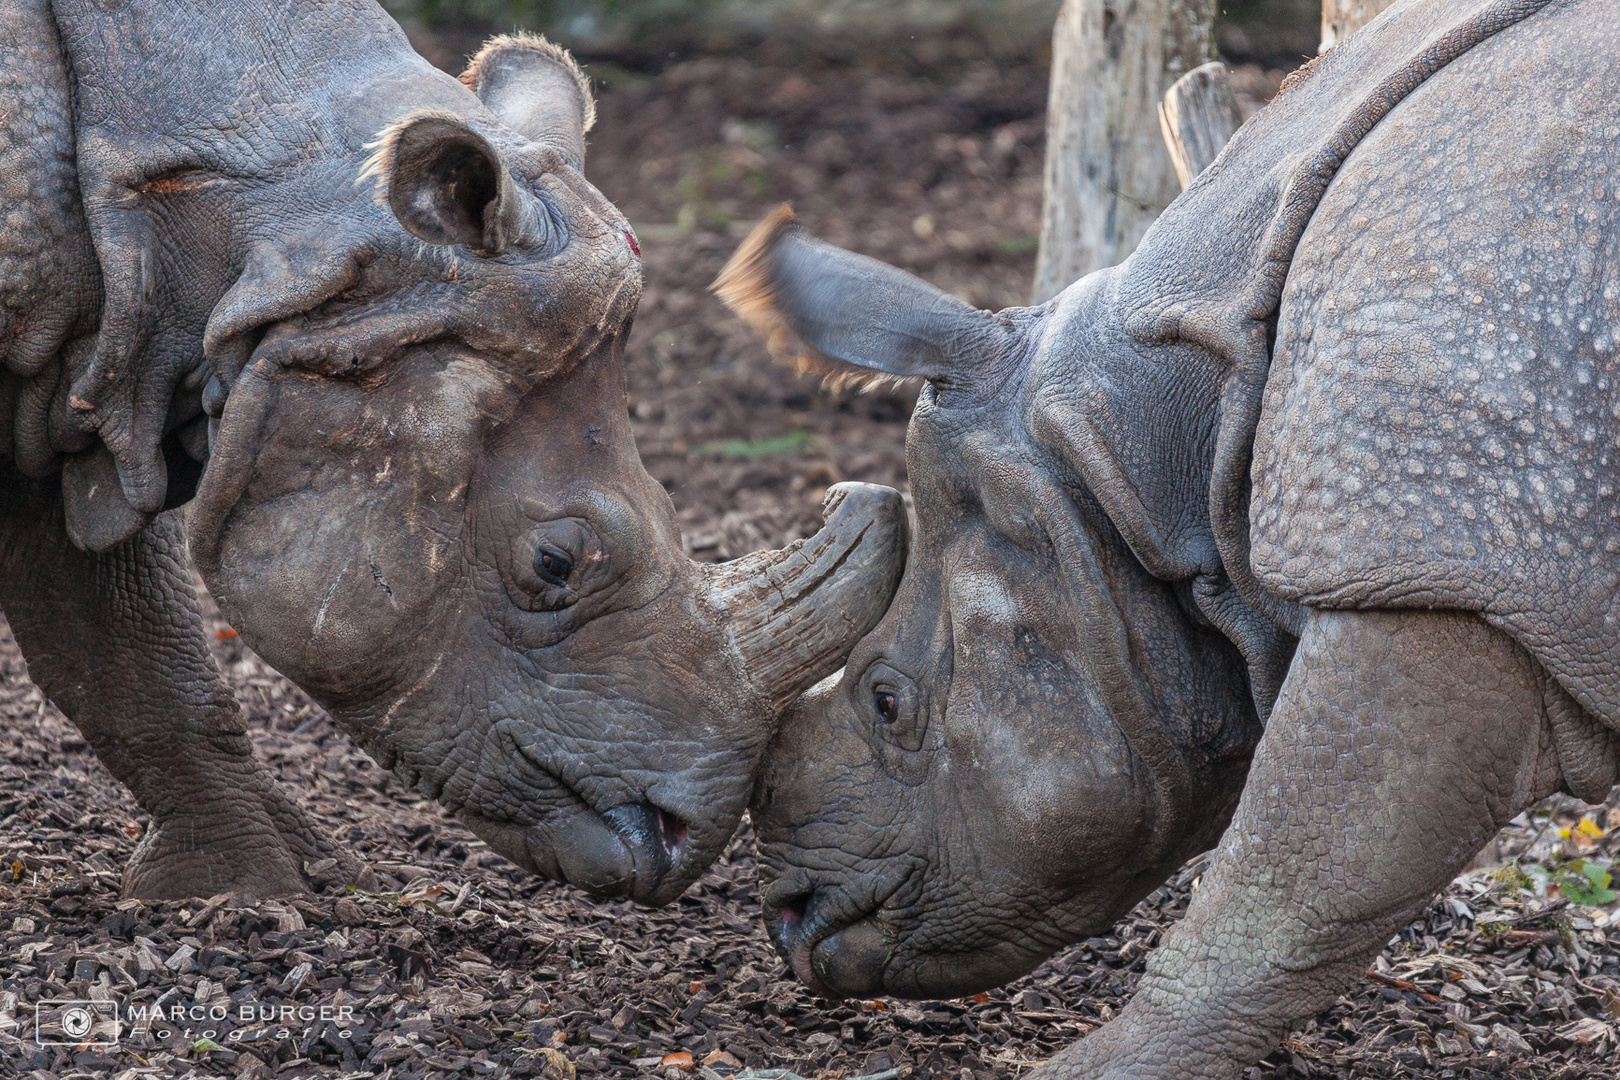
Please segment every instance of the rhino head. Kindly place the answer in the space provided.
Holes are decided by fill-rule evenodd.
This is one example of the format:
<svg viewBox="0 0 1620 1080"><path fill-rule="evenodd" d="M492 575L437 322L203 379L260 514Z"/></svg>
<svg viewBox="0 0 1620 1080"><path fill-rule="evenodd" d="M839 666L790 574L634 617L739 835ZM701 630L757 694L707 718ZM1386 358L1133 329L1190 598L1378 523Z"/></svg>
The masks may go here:
<svg viewBox="0 0 1620 1080"><path fill-rule="evenodd" d="M657 905L676 897L721 851L744 810L757 762L779 716L800 691L829 672L884 609L903 564L907 522L896 492L856 484L833 489L824 530L788 548L713 567L685 559L671 500L639 463L627 415L622 354L640 290L639 250L627 222L581 175L592 104L585 80L566 54L536 38L497 38L478 55L460 85L417 61L399 38L396 61L345 76L328 114L368 128L375 138L334 136L263 178L276 196L209 180L184 181L193 200L219 199L213 220L232 222L244 253L234 282L206 316L208 455L189 521L192 557L229 620L264 658L310 693L386 767L454 813L495 850L530 870L592 890ZM174 180L163 196L185 203Z"/></svg>
<svg viewBox="0 0 1620 1080"><path fill-rule="evenodd" d="M1222 376L1219 366L1191 350L1144 350L1110 319L1110 275L1093 275L1047 307L980 312L899 270L813 241L784 214L762 228L738 254L718 284L723 296L786 356L837 377L926 378L906 442L917 529L899 592L881 622L855 646L843 671L812 689L794 707L766 756L751 812L759 835L764 916L775 945L803 981L828 996L956 997L1024 974L1060 946L1102 932L1181 863L1216 840L1236 803L1261 726L1243 654L1217 625L1231 599L1209 531L1206 501L1213 418L1199 411Z"/></svg>

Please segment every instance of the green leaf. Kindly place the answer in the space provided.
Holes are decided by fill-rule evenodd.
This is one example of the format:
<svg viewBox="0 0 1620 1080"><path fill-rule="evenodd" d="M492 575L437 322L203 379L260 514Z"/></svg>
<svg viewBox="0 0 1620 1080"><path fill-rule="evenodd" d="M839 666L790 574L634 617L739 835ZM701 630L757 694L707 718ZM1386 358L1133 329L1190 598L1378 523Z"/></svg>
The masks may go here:
<svg viewBox="0 0 1620 1080"><path fill-rule="evenodd" d="M1585 906L1593 906L1611 903L1617 898L1616 892L1609 888L1612 878L1609 869L1601 865L1583 860L1572 860L1559 870L1554 879L1562 897L1573 903Z"/></svg>
<svg viewBox="0 0 1620 1080"><path fill-rule="evenodd" d="M223 1046L212 1039L207 1037L200 1037L192 1042L191 1047L192 1053L197 1054L225 1049Z"/></svg>

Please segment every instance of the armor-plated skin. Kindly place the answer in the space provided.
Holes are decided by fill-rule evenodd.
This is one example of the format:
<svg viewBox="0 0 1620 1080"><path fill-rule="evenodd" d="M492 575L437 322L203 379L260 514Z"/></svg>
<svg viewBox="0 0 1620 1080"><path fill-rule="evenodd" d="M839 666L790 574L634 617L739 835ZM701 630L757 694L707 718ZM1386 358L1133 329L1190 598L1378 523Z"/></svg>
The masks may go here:
<svg viewBox="0 0 1620 1080"><path fill-rule="evenodd" d="M755 792L765 915L778 947L804 981L829 995L954 997L1021 975L1058 947L1102 931L1187 855L1220 840L1185 920L1168 934L1124 1014L1032 1075L1071 1078L1232 1078L1332 1000L1514 813L1557 789L1600 801L1620 774L1620 648L1614 643L1616 422L1620 138L1615 25L1595 0L1407 0L1296 75L1158 221L1126 264L1091 275L1042 308L981 313L892 268L819 244L781 217L752 238L721 280L721 293L785 355L840 376L926 377L907 445L918 537L894 605L837 676L809 691L785 720Z"/></svg>
<svg viewBox="0 0 1620 1080"><path fill-rule="evenodd" d="M9 188L0 254L0 600L36 679L154 818L124 885L146 897L293 892L330 877L363 881L365 869L321 834L255 759L236 706L211 663L190 575L194 564L243 640L312 695L378 760L522 866L597 891L659 904L676 896L722 849L745 805L755 765L784 705L829 670L884 609L903 560L906 524L896 493L854 484L833 491L827 527L813 539L716 568L685 559L668 495L639 464L626 411L622 350L640 292L639 249L626 221L583 177L591 93L571 57L536 37L495 38L458 81L428 66L371 0L307 0L294 4L11 0L0 8L11 51L0 81L0 172Z"/></svg>

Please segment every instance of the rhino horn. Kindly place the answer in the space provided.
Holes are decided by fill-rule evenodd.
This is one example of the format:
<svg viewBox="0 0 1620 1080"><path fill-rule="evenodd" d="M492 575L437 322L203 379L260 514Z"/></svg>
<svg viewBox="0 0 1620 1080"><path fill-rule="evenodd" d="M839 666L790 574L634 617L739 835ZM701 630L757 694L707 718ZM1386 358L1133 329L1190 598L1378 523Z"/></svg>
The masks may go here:
<svg viewBox="0 0 1620 1080"><path fill-rule="evenodd" d="M460 78L504 125L534 142L555 146L572 168L583 172L586 134L595 122L595 106L587 78L567 51L537 35L520 33L494 37L483 45Z"/></svg>
<svg viewBox="0 0 1620 1080"><path fill-rule="evenodd" d="M754 686L780 716L802 692L838 668L854 643L881 619L898 585L905 565L909 539L907 516L900 495L890 488L849 482L830 488L824 505L825 525L818 533L780 550L760 552L710 569L710 600L721 613L731 652Z"/></svg>
<svg viewBox="0 0 1620 1080"><path fill-rule="evenodd" d="M816 240L798 224L790 208L782 206L754 230L716 279L712 290L745 321L764 337L772 354L802 370L822 374L829 385L870 384L921 377L943 389L964 389L980 385L999 385L996 375L1010 354L1015 332L1003 317L977 309L900 269Z"/></svg>

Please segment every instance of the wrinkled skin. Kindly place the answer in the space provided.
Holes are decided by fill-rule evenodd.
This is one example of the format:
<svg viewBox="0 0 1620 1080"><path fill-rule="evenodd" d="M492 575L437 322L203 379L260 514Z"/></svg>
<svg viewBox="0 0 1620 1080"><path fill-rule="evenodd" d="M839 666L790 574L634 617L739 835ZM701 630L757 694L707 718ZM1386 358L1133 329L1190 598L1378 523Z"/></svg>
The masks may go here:
<svg viewBox="0 0 1620 1080"><path fill-rule="evenodd" d="M1060 946L1101 931L1186 855L1220 840L1185 920L1167 936L1123 1015L1033 1074L1069 1078L1236 1078L1295 1024L1325 1008L1515 812L1558 789L1600 801L1620 776L1620 652L1614 643L1620 521L1611 512L1620 376L1612 356L1620 221L1607 188L1616 170L1613 30L1592 0L1404 3L1298 75L1164 215L1125 265L1087 277L1044 308L979 313L901 272L815 242L782 217L754 236L720 280L721 293L785 355L834 374L927 378L907 443L919 535L895 604L838 675L805 694L782 727L755 789L765 916L776 945L804 981L828 995L952 997L1019 976Z"/></svg>
<svg viewBox="0 0 1620 1080"><path fill-rule="evenodd" d="M124 885L135 896L276 894L332 879L366 881L366 870L323 835L255 760L236 707L210 661L189 573L194 565L243 639L320 702L377 759L522 866L595 892L662 904L679 894L718 854L742 814L759 756L786 704L836 665L887 604L904 558L907 522L895 492L856 484L833 489L824 531L789 548L714 568L684 559L670 499L638 462L625 406L622 350L640 291L639 249L625 220L583 177L590 90L568 55L536 38L494 39L458 81L431 69L370 0L226 6L29 0L0 11L21 61L0 78L5 175L19 177L0 272L0 599L36 678L154 818ZM188 503L189 558L173 511Z"/></svg>
<svg viewBox="0 0 1620 1080"><path fill-rule="evenodd" d="M790 714L760 776L753 813L761 838L767 927L802 980L829 996L955 997L991 987L1032 969L1058 946L1103 931L1182 862L1213 844L1237 800L1261 727L1241 654L1200 609L1199 597L1230 595L1230 585L1168 547L1149 553L1171 580L1150 573L1100 508L1108 493L1075 467L1087 454L1075 409L1097 372L1075 369L1070 354L1037 343L1067 340L1061 317L1079 334L1107 299L1081 288L1060 317L1043 312L957 313L988 335L964 330L928 366L937 370L994 355L993 392L957 374L923 387L907 438L918 534L899 591L883 621L857 645L843 673L805 694ZM828 285L839 268L885 277L915 311L956 302L809 240L788 226L775 241L782 270ZM1215 385L1217 367L1184 350L1168 358L1191 384ZM1164 423L1191 422L1170 407ZM868 278L859 292L882 293Z"/></svg>

